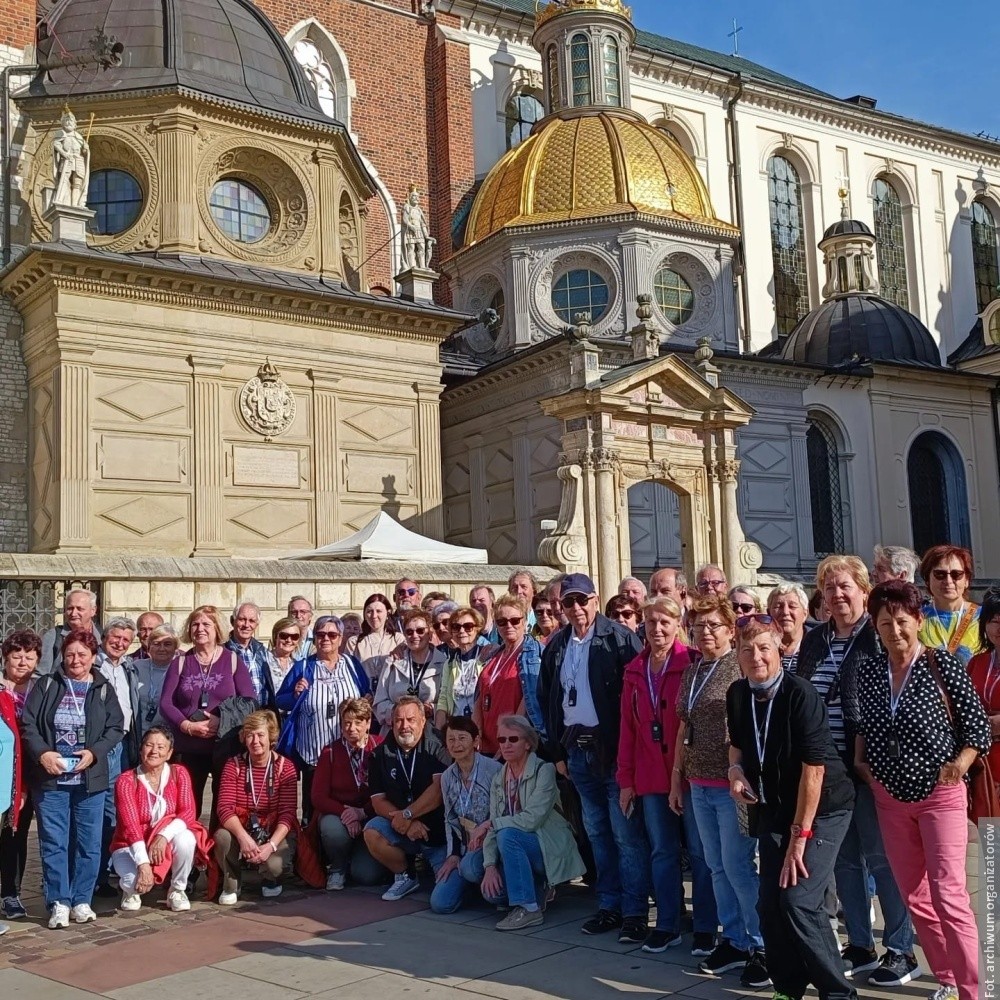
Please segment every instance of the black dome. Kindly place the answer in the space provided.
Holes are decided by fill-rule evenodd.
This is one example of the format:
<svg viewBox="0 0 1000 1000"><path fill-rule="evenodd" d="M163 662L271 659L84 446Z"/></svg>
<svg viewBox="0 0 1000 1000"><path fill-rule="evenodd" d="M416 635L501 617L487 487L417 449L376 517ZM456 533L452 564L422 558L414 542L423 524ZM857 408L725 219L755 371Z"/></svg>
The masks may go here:
<svg viewBox="0 0 1000 1000"><path fill-rule="evenodd" d="M861 235L868 236L874 239L874 235L868 226L863 222L853 219L841 219L829 227L825 231L823 239L827 239L831 237L838 236Z"/></svg>
<svg viewBox="0 0 1000 1000"><path fill-rule="evenodd" d="M876 294L849 294L830 299L805 316L798 324L783 344L777 356L785 360L832 367L849 360L856 355L862 359L941 367L940 352L930 332L914 315Z"/></svg>
<svg viewBox="0 0 1000 1000"><path fill-rule="evenodd" d="M64 97L167 88L186 88L213 98L254 106L282 115L334 124L322 111L316 95L276 28L251 0L60 0L46 18L39 32L38 59L86 53L96 32L102 31L125 45L122 65L103 72L95 67L55 69L36 78L30 88L31 95Z"/></svg>

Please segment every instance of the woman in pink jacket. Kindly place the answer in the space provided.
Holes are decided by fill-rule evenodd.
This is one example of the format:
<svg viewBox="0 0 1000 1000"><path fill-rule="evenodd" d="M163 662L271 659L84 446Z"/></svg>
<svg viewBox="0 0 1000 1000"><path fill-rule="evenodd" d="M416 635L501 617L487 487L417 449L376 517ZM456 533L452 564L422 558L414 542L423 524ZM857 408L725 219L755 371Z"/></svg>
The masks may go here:
<svg viewBox="0 0 1000 1000"><path fill-rule="evenodd" d="M640 800L645 826L651 847L652 880L657 913L656 926L650 930L642 946L644 951L658 953L681 942L680 921L683 896L680 861L681 818L669 809L668 800L679 721L675 708L684 670L699 654L678 639L682 611L674 600L661 596L643 605L646 649L626 666L621 701L621 724L617 771L621 807L627 816Z"/></svg>

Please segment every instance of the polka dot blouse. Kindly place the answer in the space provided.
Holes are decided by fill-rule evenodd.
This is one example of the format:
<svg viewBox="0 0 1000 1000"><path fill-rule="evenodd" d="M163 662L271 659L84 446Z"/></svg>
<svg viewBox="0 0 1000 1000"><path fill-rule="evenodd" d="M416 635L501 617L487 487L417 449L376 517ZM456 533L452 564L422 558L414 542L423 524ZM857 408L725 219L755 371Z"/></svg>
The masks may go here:
<svg viewBox="0 0 1000 1000"><path fill-rule="evenodd" d="M861 717L858 731L865 737L867 761L875 777L893 797L902 802L922 801L934 790L941 765L954 759L964 747L973 747L982 753L988 751L992 743L990 725L979 698L962 663L946 650L934 650L936 666L948 693L955 729L949 721L940 690L928 665L926 650L916 661L900 697L894 719L890 712L890 688L888 676L888 658L885 652L866 658L858 669L858 689Z"/></svg>

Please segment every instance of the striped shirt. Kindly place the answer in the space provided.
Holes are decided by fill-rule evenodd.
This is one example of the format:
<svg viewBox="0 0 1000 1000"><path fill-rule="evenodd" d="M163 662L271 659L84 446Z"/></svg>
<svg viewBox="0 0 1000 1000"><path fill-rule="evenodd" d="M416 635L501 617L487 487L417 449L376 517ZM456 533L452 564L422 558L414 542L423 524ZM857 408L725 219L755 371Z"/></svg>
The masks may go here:
<svg viewBox="0 0 1000 1000"><path fill-rule="evenodd" d="M68 687L55 711L53 722L55 737L55 751L64 758L71 758L85 749L85 730L86 724L85 707L90 681L78 681L65 678ZM62 787L82 784L82 772L70 771L57 778L57 784Z"/></svg>
<svg viewBox="0 0 1000 1000"><path fill-rule="evenodd" d="M305 764L315 766L324 748L332 742L340 738L340 721L338 709L343 699L362 696L350 663L341 655L334 670L329 669L320 661L316 660L313 680L298 711L298 722L296 734L296 750Z"/></svg>
<svg viewBox="0 0 1000 1000"><path fill-rule="evenodd" d="M830 690L839 676L842 663L853 639L853 633L849 637L841 638L834 636L829 637L827 655L818 666L810 679L822 699L826 703L831 732L837 749L843 754L846 750L846 738L842 702L838 684L837 689L831 697Z"/></svg>

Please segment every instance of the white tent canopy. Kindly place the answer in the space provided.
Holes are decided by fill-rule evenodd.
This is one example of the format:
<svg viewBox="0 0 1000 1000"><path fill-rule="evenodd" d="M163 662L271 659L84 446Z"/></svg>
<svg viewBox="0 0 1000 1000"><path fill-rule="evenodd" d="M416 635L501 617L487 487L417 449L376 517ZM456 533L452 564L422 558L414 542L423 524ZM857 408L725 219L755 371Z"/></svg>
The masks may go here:
<svg viewBox="0 0 1000 1000"><path fill-rule="evenodd" d="M353 561L360 560L373 560L432 564L465 563L488 564L488 552L484 549L463 547L440 542L408 530L384 511L380 511L366 526L343 539L312 551L284 558L299 560Z"/></svg>

